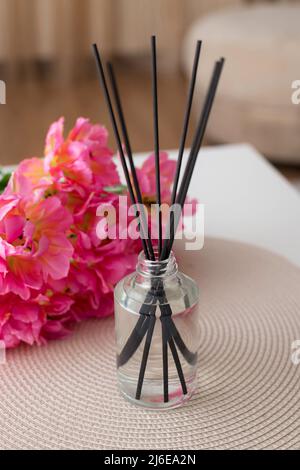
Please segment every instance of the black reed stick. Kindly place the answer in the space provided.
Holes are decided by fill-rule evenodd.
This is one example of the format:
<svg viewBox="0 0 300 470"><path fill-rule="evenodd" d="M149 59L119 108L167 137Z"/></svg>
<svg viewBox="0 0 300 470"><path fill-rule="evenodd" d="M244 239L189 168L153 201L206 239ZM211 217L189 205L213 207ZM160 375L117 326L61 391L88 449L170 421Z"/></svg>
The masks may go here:
<svg viewBox="0 0 300 470"><path fill-rule="evenodd" d="M192 171L201 145L204 133L215 94L222 69L224 60L222 59L216 64L213 75L208 91L204 106L199 120L199 124L194 139L192 149L190 155L189 162L186 169L187 171L191 163L193 166ZM191 365L196 361L196 355L187 349L171 317L168 317L169 326L175 341L178 347L185 358ZM182 203L184 203L189 184L185 185L185 176L181 185L182 191L182 196L179 195L178 200ZM192 172L189 174L189 182L193 173ZM125 357L122 358L128 360L128 355L126 359ZM132 349L137 350L134 346Z"/></svg>
<svg viewBox="0 0 300 470"><path fill-rule="evenodd" d="M180 380L183 394L187 394L187 388L181 364L174 341L172 335L172 330L171 325L175 325L172 319L170 314L172 314L169 304L166 303L160 306L162 315L161 316L161 321L164 329L165 339L166 342L169 343L170 348L177 371L178 376ZM168 400L168 383L166 384L164 380L164 401L167 402ZM164 357L163 357L164 377L168 375L168 363L164 364ZM163 347L166 347L164 341L163 342ZM164 301L168 300L165 297Z"/></svg>
<svg viewBox="0 0 300 470"><path fill-rule="evenodd" d="M164 402L168 402L169 400L168 376L168 338L169 340L168 328L162 317L161 316L162 334L162 341L163 363L163 375L164 397Z"/></svg>
<svg viewBox="0 0 300 470"><path fill-rule="evenodd" d="M188 129L193 99L195 85L197 76L198 66L201 49L202 41L198 40L197 43L195 53L193 66L191 79L190 83L188 96L186 109L184 118L183 129L180 142L178 155L175 175L171 198L171 206L175 203L179 179L182 163L182 161L185 145Z"/></svg>
<svg viewBox="0 0 300 470"><path fill-rule="evenodd" d="M224 63L224 59L220 59L215 65L207 95L199 121L199 124L194 139L191 152L176 201L180 206L182 210L193 173L197 157L202 143L208 120L214 100L218 84ZM163 323L163 366L164 388L164 400L166 403L169 399L168 394L168 371L167 356L166 341L168 341L168 333L166 329L166 324ZM175 345L171 335L169 343L181 382L183 393L187 393L185 381ZM173 238L170 242L166 259L169 257L174 240L174 227L173 230L170 234ZM167 239L166 237L164 246L166 246ZM163 252L161 255L161 259L163 259Z"/></svg>
<svg viewBox="0 0 300 470"><path fill-rule="evenodd" d="M203 140L211 110L213 105L219 81L222 71L224 63L224 58L222 58L216 62L214 68L210 84L203 109L203 110L192 146L191 154L190 154L188 163L184 173L183 180L176 202L183 207L191 180L196 162Z"/></svg>
<svg viewBox="0 0 300 470"><path fill-rule="evenodd" d="M159 280L158 284L152 295L157 296L161 313L161 321L163 333L162 343L163 349L163 376L164 402L169 402L168 387L168 355L167 344L169 343L174 362L181 385L183 394L187 394L187 388L181 364L174 341L178 344L179 349L190 364L195 365L197 358L197 353L193 353L189 351L181 337L171 317L172 311L170 306L167 302L164 290L163 281ZM124 353L128 354L129 352L133 354L139 346L148 329L140 369L136 394L136 399L140 399L149 352L154 329L153 323L156 319L151 317L155 314L156 307L155 298L153 298L153 302L150 306L151 311L150 316L148 311L146 319L142 325L139 332L137 331L133 337L132 335L136 327L134 329L122 352L118 359L118 365L123 365L126 361L123 362ZM144 304L140 313L145 314L148 305ZM138 342L133 346L134 337L137 337Z"/></svg>
<svg viewBox="0 0 300 470"><path fill-rule="evenodd" d="M199 127L202 133L202 139L205 129L206 125L203 119L205 116L204 110L207 109L208 104L210 104L210 109L213 104L208 102L211 100L212 92L216 92L217 83L216 78L219 80L220 74L222 69L223 61L221 59L220 66L216 67L213 75L213 79L210 86L207 94L206 105L204 105L204 109L200 117L199 123L198 130L195 135L194 143L198 141ZM189 363L193 363L195 360L195 355L187 349L173 321L171 319L170 324L170 328L172 328L173 334L177 345L181 351L185 358ZM129 359L128 355L126 355L124 349L124 354L121 353L121 362L124 363ZM196 154L196 156L198 152L202 141L201 139L199 147ZM174 234L174 229L169 231ZM133 332L133 337L137 333ZM212 85L216 88L213 90ZM193 149L192 147L191 154L192 154ZM208 115L206 122L207 124ZM165 239L165 244L167 241ZM217 77L217 73L219 76ZM173 242L173 240L170 241ZM131 338L128 339L131 340Z"/></svg>
<svg viewBox="0 0 300 470"><path fill-rule="evenodd" d="M149 305L144 302L140 313L146 315L146 320L142 320L139 328L135 327L121 353L120 360L123 364L133 355L147 331L147 334L139 376L136 397L140 398L154 328L156 319L155 315L157 300L160 305L163 335L163 363L164 385L164 401L168 401L168 369L167 346L169 344L181 383L183 394L188 393L181 365L176 348L175 343L188 362L193 365L198 355L189 351L182 339L171 317L172 312L165 295L163 283L159 282L153 285L148 294L153 300ZM201 145L220 76L224 60L222 58L216 65L201 115L183 179L176 200L182 209L194 169L197 156ZM116 139L131 200L135 205L135 197L131 183L113 110L97 45L93 45L101 83L108 106ZM153 90L154 99L153 104L154 115L155 153L157 167L156 178L159 206L161 205L160 194L159 151L158 128L157 95L156 56L155 37L152 37ZM165 259L164 256L169 256L175 234L174 230L167 233L173 234L173 239L169 243L165 240L163 248L158 259ZM124 136L124 129L127 136L127 145L124 138L128 155L132 155L130 144L128 137L124 116L122 128ZM147 245L145 245L145 255L149 260L149 255ZM180 169L179 167L176 185L175 194L178 184ZM183 147L185 142L187 127L186 127ZM176 219L175 228L179 223ZM181 167L182 154L179 163ZM121 358L123 352L125 357ZM162 244L162 235L160 239Z"/></svg>
<svg viewBox="0 0 300 470"><path fill-rule="evenodd" d="M160 172L159 137L158 118L158 103L157 80L157 71L156 48L156 37L152 35L151 40L152 62L152 88L153 110L154 139L155 163L156 185L156 202L158 210L158 229L159 233L158 246L158 253L160 257L162 247L162 225L161 202Z"/></svg>
<svg viewBox="0 0 300 470"><path fill-rule="evenodd" d="M149 308L151 309L147 303L144 303L140 313L140 317L127 340L121 352L117 358L117 367L121 367L127 363L137 350L141 343L149 327ZM197 353L194 353L188 349L181 336L171 316L172 313L169 305L166 305L167 312L166 319L172 336L179 350L184 358L189 364L194 365L197 359ZM163 309L161 305L159 309Z"/></svg>
<svg viewBox="0 0 300 470"><path fill-rule="evenodd" d="M184 376L179 358L176 347L174 343L174 341L172 337L170 337L169 340L169 344L173 357L178 373L181 384L183 394L186 395L188 391L187 392L187 388Z"/></svg>
<svg viewBox="0 0 300 470"><path fill-rule="evenodd" d="M148 236L148 226L140 188L137 176L133 158L132 150L129 137L125 118L117 83L112 64L108 62L107 67L116 107L122 131L125 146L130 166L136 197L140 207L141 219L144 229ZM134 328L133 333L135 337L135 343L139 345L143 337L141 331L145 335L148 328L150 328L147 334L145 348L148 348L148 353L149 351L153 331L152 324L148 316L148 311L145 315L142 310L145 310L144 305L140 312L140 316ZM148 354L146 349L144 349L143 360L145 362L140 371L139 377L138 388L136 393L137 399L139 399L141 392L146 365L148 358ZM147 236L147 243L150 259L155 261L155 257L151 238ZM122 364L123 353L118 359L118 365ZM133 352L130 348L129 353ZM150 340L149 347L147 345Z"/></svg>
<svg viewBox="0 0 300 470"><path fill-rule="evenodd" d="M160 257L162 246L162 221L160 208L161 206L160 170L159 141L158 118L158 109L157 86L157 75L156 52L156 39L154 35L151 38L152 64L152 87L153 109L154 133L155 161L156 187L156 202L158 209L159 241L158 239L158 258ZM140 368L139 377L136 394L136 398L139 399L141 393L148 356L149 349L152 339L154 328L152 328L150 323ZM163 347L164 380L164 388L165 400L168 401L168 378L166 372L166 367L165 367L167 359L164 357L167 353L167 342ZM165 342L165 335L163 335L163 342ZM161 287L160 282L158 287Z"/></svg>
<svg viewBox="0 0 300 470"><path fill-rule="evenodd" d="M103 90L106 101L108 108L114 133L118 148L120 156L122 166L128 188L129 193L132 204L136 204L135 197L130 178L123 150L122 144L119 133L118 128L113 109L106 81L102 63L100 55L96 44L93 44L93 48L101 86ZM140 236L142 243L144 252L147 259L149 258L148 248L144 237L142 232L142 228L140 225Z"/></svg>
<svg viewBox="0 0 300 470"><path fill-rule="evenodd" d="M100 84L101 84L108 107L115 136L116 140L126 181L128 187L131 200L134 205L136 203L134 194L125 158L117 124L114 113L109 92L106 81L101 59L96 43L93 46L95 57L100 79ZM145 322L142 315L138 322L141 320L140 324L148 328L152 325L148 317ZM145 371L148 357L148 354L144 354L140 369ZM146 258L149 259L149 255L148 251L147 246L143 237L140 230L141 237ZM152 339L153 329L150 327L149 338L150 344ZM141 377L141 383L140 388L142 388L143 379L144 375L140 373ZM138 336L140 339L141 335Z"/></svg>
<svg viewBox="0 0 300 470"><path fill-rule="evenodd" d="M151 318L149 320L149 324L142 358L139 374L136 393L136 399L140 400L144 377L149 353L154 329L156 320L155 314L156 308L156 304L153 308L152 306Z"/></svg>
<svg viewBox="0 0 300 470"><path fill-rule="evenodd" d="M160 257L162 248L162 225L161 202L160 166L159 130L158 117L158 107L157 72L156 45L156 37L152 35L151 40L152 64L152 87L153 109L154 140L155 160L156 188L156 200L158 211L158 231L159 229L158 238L158 258ZM168 335L166 326L164 322L162 322L162 343L163 365L164 398L164 402L168 402L169 398L168 389Z"/></svg>
<svg viewBox="0 0 300 470"><path fill-rule="evenodd" d="M176 202L180 207L182 211L192 176L199 151L201 147L207 124L214 100L224 62L223 57L220 60L216 62L214 68L210 83L204 104L199 120L197 128L188 160L177 197ZM174 222L174 226L170 226L172 223L172 217L169 218L169 228L166 232L170 234L170 241L166 237L161 255L161 259L168 259L174 240L176 231L179 221L180 214L176 214L176 219Z"/></svg>
<svg viewBox="0 0 300 470"><path fill-rule="evenodd" d="M189 90L187 104L184 121L183 130L180 143L178 159L177 162L175 178L173 187L172 200L173 205L175 201L182 160L187 133L191 110L195 85L197 74L199 58L201 50L201 41L197 41L191 80ZM188 350L185 346L178 332L177 331L176 338L177 338L184 355L190 362L195 360L193 353ZM128 339L128 343L131 345L130 352L135 348L133 348L134 338L139 337L138 333L138 329L141 325L143 321L142 317L138 322L131 335ZM130 357L129 352L129 348L124 348L120 355L118 359L121 366L126 363ZM171 217L173 216L173 212L171 212ZM136 344L140 345L140 341ZM125 143L126 146L126 139L124 139Z"/></svg>
<svg viewBox="0 0 300 470"><path fill-rule="evenodd" d="M189 89L186 109L184 118L183 127L179 148L175 174L174 181L171 198L171 206L175 204L181 168L186 139L188 131L190 116L192 105L195 86L197 76L198 66L202 43L202 41L198 40L196 46L193 65L191 79ZM170 218L170 227L174 226L174 220L173 222L174 214L171 209Z"/></svg>
<svg viewBox="0 0 300 470"><path fill-rule="evenodd" d="M143 231L147 234L146 241L150 257L151 260L155 260L154 252L152 243L151 239L148 235L148 229L147 218L145 213L145 209L143 203L142 196L138 179L133 159L133 155L124 114L120 96L116 79L112 64L108 62L107 64L107 68L114 97L116 107L122 131L125 146L130 166L136 198L139 205L140 212L141 216L141 220L143 227Z"/></svg>

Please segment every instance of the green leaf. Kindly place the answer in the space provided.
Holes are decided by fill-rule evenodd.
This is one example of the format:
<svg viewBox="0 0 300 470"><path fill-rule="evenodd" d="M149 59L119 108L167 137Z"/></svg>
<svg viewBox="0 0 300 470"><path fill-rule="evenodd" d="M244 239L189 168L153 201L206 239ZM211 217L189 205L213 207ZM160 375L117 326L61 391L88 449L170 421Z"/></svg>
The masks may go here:
<svg viewBox="0 0 300 470"><path fill-rule="evenodd" d="M121 185L111 186L107 186L103 188L104 190L104 191L115 194L122 194L127 190L127 186L125 185L119 184Z"/></svg>
<svg viewBox="0 0 300 470"><path fill-rule="evenodd" d="M7 185L11 176L11 173L3 173L2 169L1 171L0 169L0 195L3 192Z"/></svg>

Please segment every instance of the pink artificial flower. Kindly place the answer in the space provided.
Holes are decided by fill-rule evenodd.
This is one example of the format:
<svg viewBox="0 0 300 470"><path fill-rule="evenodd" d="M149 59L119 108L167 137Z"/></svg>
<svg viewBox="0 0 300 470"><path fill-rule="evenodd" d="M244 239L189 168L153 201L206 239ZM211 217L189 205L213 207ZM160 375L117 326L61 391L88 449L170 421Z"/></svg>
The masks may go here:
<svg viewBox="0 0 300 470"><path fill-rule="evenodd" d="M63 138L64 119L60 118L57 122L52 124L46 138L45 155L45 167L59 184L73 184L82 186L89 191L92 186L96 185L99 192L105 185L113 185L119 183L119 177L116 166L112 160L113 152L107 147L108 133L104 126L90 124L88 119L81 118L77 119L75 126L70 132L66 139Z"/></svg>
<svg viewBox="0 0 300 470"><path fill-rule="evenodd" d="M138 177L141 190L145 204L150 203L156 203L156 185L155 162L155 157L152 153L143 164L141 168L136 170ZM170 204L171 200L171 191L175 175L176 167L176 160L171 160L167 152L160 152L160 174L161 196L162 204ZM193 208L192 215L196 209L195 205L197 201L187 198L186 202L192 204Z"/></svg>
<svg viewBox="0 0 300 470"><path fill-rule="evenodd" d="M137 174L142 194L143 194L143 202L148 207L149 213L151 216L151 237L156 245L159 233L158 226L157 215L156 211L150 211L151 207L156 203L156 183L155 160L155 155L152 153L143 164L141 168L137 170ZM161 196L162 207L163 239L166 235L167 222L169 218L169 207L171 203L171 191L176 169L176 161L170 159L167 152L160 152L160 174ZM188 214L190 216L195 214L197 201L187 198L185 207L183 213L187 207L187 204L191 204L191 209ZM183 228L183 222L181 216L177 230L180 232Z"/></svg>
<svg viewBox="0 0 300 470"><path fill-rule="evenodd" d="M5 341L6 348L16 347L22 342L32 345L35 343L40 345L45 343L50 339L62 338L71 332L75 322L73 317L70 313L70 308L74 302L68 295L54 294L48 289L46 293L37 296L25 301L18 296L10 293L6 295L1 296L0 309L0 339Z"/></svg>
<svg viewBox="0 0 300 470"><path fill-rule="evenodd" d="M18 166L16 170L11 177L9 183L4 192L4 195L10 195L14 194L20 196L33 196L33 192L38 200L48 187L52 185L52 179L50 175L45 172L44 161L39 158L35 157L33 158L23 160Z"/></svg>
<svg viewBox="0 0 300 470"><path fill-rule="evenodd" d="M6 348L16 347L21 341L31 345L35 343L40 344L40 335L42 327L46 320L45 314L37 302L29 300L25 301L21 299L16 295L12 294L9 294L1 296L0 309L0 339L5 341Z"/></svg>
<svg viewBox="0 0 300 470"><path fill-rule="evenodd" d="M56 339L61 339L70 334L73 329L76 322L75 319L70 310L74 302L74 301L68 294L62 293L56 293L48 288L44 295L40 295L38 298L39 302L42 307L45 314L46 320L42 327L39 339L41 343L45 343L49 340Z"/></svg>
<svg viewBox="0 0 300 470"><path fill-rule="evenodd" d="M140 239L114 239L109 231L102 240L97 236L97 224L106 217L97 215L97 209L100 203L119 209L118 188L115 194L111 189L121 184L111 150L107 147L108 133L103 126L91 124L88 119L79 118L66 138L64 138L64 119L62 118L51 125L46 138L45 158L33 158L22 161L11 178L6 190L0 197L0 339L5 341L6 347L14 347L23 342L30 344L43 344L52 339L62 338L71 332L75 323L90 317L102 318L113 313L113 288L119 280L134 270L141 245ZM137 172L146 205L150 208L156 198L154 158L152 154ZM167 153L161 152L161 174L162 202L169 204L176 163L168 158ZM112 229L116 228L123 233L127 227L122 226L119 215L112 223ZM130 216L129 223L134 219Z"/></svg>
<svg viewBox="0 0 300 470"><path fill-rule="evenodd" d="M51 287L55 292L68 292L74 301L71 309L77 321L90 317L103 317L113 313L113 290L116 283L123 277L134 270L137 258L137 254L140 250L140 241L128 239L122 240L108 238L101 240L97 237L96 230L99 217L95 214L100 201L95 195L85 207L84 211L74 217L73 236L74 253L68 276L61 280L49 282ZM118 198L114 195L108 195L103 200L117 205Z"/></svg>
<svg viewBox="0 0 300 470"><path fill-rule="evenodd" d="M73 251L73 247L68 238L68 230L72 222L72 215L63 208L59 199L55 197L41 200L37 202L28 198L23 199L15 195L7 196L0 197L0 293L5 294L12 292L18 295L25 300L29 300L31 289L40 289L42 285L49 278L58 279L67 275Z"/></svg>
<svg viewBox="0 0 300 470"><path fill-rule="evenodd" d="M155 155L152 153L143 164L141 168L136 170L138 177L141 190L145 200L156 201L156 188L155 165ZM161 193L161 197L162 203L170 204L171 188L174 178L176 167L176 161L169 158L167 152L160 152L160 175Z"/></svg>

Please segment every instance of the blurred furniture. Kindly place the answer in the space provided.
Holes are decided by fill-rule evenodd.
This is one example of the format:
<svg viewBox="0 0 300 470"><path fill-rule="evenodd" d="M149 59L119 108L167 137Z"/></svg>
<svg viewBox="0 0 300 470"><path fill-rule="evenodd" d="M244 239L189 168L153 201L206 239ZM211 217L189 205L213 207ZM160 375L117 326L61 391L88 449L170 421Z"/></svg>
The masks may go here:
<svg viewBox="0 0 300 470"><path fill-rule="evenodd" d="M193 19L219 7L239 4L243 0L129 0L0 0L0 63L7 63L15 76L19 64L29 64L35 61L49 62L56 65L58 77L72 76L80 70L79 62L91 57L90 44L96 41L101 45L101 50L108 55L114 54L138 57L149 53L149 36L154 33L158 35L159 53L163 58L162 63L173 67L178 64L180 45L186 29Z"/></svg>
<svg viewBox="0 0 300 470"><path fill-rule="evenodd" d="M235 142L246 141L252 143L261 152L277 162L300 163L300 105L292 104L291 97L293 91L291 87L293 81L300 78L299 48L300 40L300 5L282 3L276 3L226 9L209 15L196 21L186 35L183 51L183 61L186 72L190 74L196 39L200 38L205 42L200 64L200 78L198 87L197 104L199 105L211 73L213 61L222 55L227 58L217 98L211 118L208 133L209 138L217 142Z"/></svg>

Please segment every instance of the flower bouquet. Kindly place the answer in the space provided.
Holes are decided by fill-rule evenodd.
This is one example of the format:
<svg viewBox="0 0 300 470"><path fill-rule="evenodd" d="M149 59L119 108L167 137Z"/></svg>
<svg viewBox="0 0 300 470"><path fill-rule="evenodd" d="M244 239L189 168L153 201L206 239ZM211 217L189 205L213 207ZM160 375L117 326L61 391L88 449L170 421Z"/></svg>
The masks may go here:
<svg viewBox="0 0 300 470"><path fill-rule="evenodd" d="M0 338L8 349L16 346L23 342L29 344L43 344L52 339L59 339L70 333L77 322L90 317L105 317L113 313L113 288L118 281L135 268L138 253L141 249L140 240L129 237L106 238L97 236L97 225L106 214L98 215L97 209L100 204L113 205L117 210L120 203L120 193L127 199L127 188L122 185L112 153L108 146L108 132L103 126L91 124L88 119L80 118L65 139L63 133L65 120L61 118L50 126L46 139L44 158L31 158L22 161L10 177L4 176L1 183L3 192L0 196ZM141 168L137 170L139 180L146 204L155 199L155 168L154 155L150 155ZM176 163L168 158L168 154L161 152L161 177L163 184L162 202L169 202L171 185L174 175Z"/></svg>

